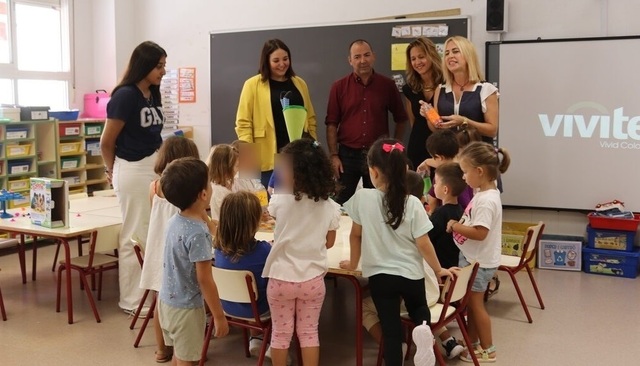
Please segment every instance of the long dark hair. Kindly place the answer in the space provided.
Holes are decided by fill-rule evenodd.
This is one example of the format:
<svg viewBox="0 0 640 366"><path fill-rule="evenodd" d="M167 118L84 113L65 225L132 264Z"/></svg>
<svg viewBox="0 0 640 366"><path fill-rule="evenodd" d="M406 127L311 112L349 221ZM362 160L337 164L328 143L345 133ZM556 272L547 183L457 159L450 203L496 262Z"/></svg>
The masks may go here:
<svg viewBox="0 0 640 366"><path fill-rule="evenodd" d="M390 225L394 230L398 228L403 221L404 215L405 205L408 193L407 180L407 168L408 160L400 141L388 138L383 138L376 141L369 150L367 157L369 167L376 168L380 171L386 184L386 192L383 199L383 204L385 208L386 223Z"/></svg>
<svg viewBox="0 0 640 366"><path fill-rule="evenodd" d="M137 46L132 53L126 70L119 84L113 89L112 94L116 92L120 87L135 85L146 77L158 64L162 57L167 57L166 51L156 43L151 41L145 41ZM161 105L161 96L159 86L151 84L150 89L153 100L156 105Z"/></svg>
<svg viewBox="0 0 640 366"><path fill-rule="evenodd" d="M286 44L279 39L270 39L265 42L262 49L260 58L259 73L262 77L262 81L268 81L271 76L270 59L270 55L275 51L279 49L284 50L287 54L289 58L289 67L285 74L286 78L288 79L296 75L292 67L292 58L290 50Z"/></svg>
<svg viewBox="0 0 640 366"><path fill-rule="evenodd" d="M444 83L444 78L442 68L442 61L434 43L429 39L425 37L420 37L410 43L406 49L406 79L407 83L413 92L421 94L425 86L421 76L413 68L411 61L411 57L410 53L413 48L417 48L421 50L431 62L431 75L433 79L433 90L438 85Z"/></svg>
<svg viewBox="0 0 640 366"><path fill-rule="evenodd" d="M322 148L317 142L310 139L300 139L292 142L285 146L282 150L280 156L285 158L290 159L293 172L293 178L294 182L293 193L298 202L305 195L317 202L321 200L327 200L333 195L337 193L337 186L334 177L331 163L328 156Z"/></svg>

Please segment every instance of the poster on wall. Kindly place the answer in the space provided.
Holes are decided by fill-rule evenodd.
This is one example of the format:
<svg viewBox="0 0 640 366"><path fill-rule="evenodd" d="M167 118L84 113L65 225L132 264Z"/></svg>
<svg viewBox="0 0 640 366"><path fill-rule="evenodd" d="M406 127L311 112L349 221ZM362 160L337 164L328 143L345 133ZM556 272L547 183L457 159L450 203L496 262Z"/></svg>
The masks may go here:
<svg viewBox="0 0 640 366"><path fill-rule="evenodd" d="M179 103L196 103L196 67L189 67L187 68L179 68L178 76L179 86L178 97L179 95Z"/></svg>

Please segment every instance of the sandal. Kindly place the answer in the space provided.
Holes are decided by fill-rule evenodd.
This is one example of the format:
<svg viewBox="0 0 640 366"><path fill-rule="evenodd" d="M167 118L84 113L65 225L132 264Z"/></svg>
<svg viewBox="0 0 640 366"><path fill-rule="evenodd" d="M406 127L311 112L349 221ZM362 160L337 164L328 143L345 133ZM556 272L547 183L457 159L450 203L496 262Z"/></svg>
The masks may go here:
<svg viewBox="0 0 640 366"><path fill-rule="evenodd" d="M164 363L169 362L172 360L173 354L173 347L166 347L166 351L165 352L157 351L155 352L156 360L155 358L156 363Z"/></svg>
<svg viewBox="0 0 640 366"><path fill-rule="evenodd" d="M496 362L496 355L495 357L496 347L493 345L486 349L478 349L474 352L479 363L492 363ZM473 363L473 360L468 350L465 351L460 355L460 359L464 362ZM495 354L492 357L491 354Z"/></svg>

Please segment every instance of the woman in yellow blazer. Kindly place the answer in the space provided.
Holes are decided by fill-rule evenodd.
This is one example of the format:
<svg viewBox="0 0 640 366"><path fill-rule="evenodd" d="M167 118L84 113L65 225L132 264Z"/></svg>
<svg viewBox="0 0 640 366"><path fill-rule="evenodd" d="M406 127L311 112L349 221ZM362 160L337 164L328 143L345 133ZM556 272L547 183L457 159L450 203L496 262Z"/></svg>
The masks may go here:
<svg viewBox="0 0 640 366"><path fill-rule="evenodd" d="M291 66L291 58L289 48L280 39L273 39L265 42L261 53L259 74L248 79L244 84L240 97L237 113L235 130L239 140L254 143L261 160L261 181L266 188L273 171L275 155L283 147L289 143L289 139L284 119L280 98L285 95L290 99L290 105L303 105L307 110L307 120L304 129L317 140L316 129L316 115L309 94L307 85L303 79L296 76Z"/></svg>

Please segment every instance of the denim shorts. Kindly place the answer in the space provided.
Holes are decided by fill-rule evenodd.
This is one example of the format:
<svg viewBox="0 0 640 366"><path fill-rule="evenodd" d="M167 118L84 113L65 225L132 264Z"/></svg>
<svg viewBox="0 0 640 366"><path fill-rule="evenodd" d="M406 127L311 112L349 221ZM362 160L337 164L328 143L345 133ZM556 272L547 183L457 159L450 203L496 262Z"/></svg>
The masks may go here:
<svg viewBox="0 0 640 366"><path fill-rule="evenodd" d="M472 292L485 292L490 281L491 281L497 270L497 268L483 268L479 267L475 278L472 287ZM459 267L463 267L471 265L460 251L459 258Z"/></svg>

